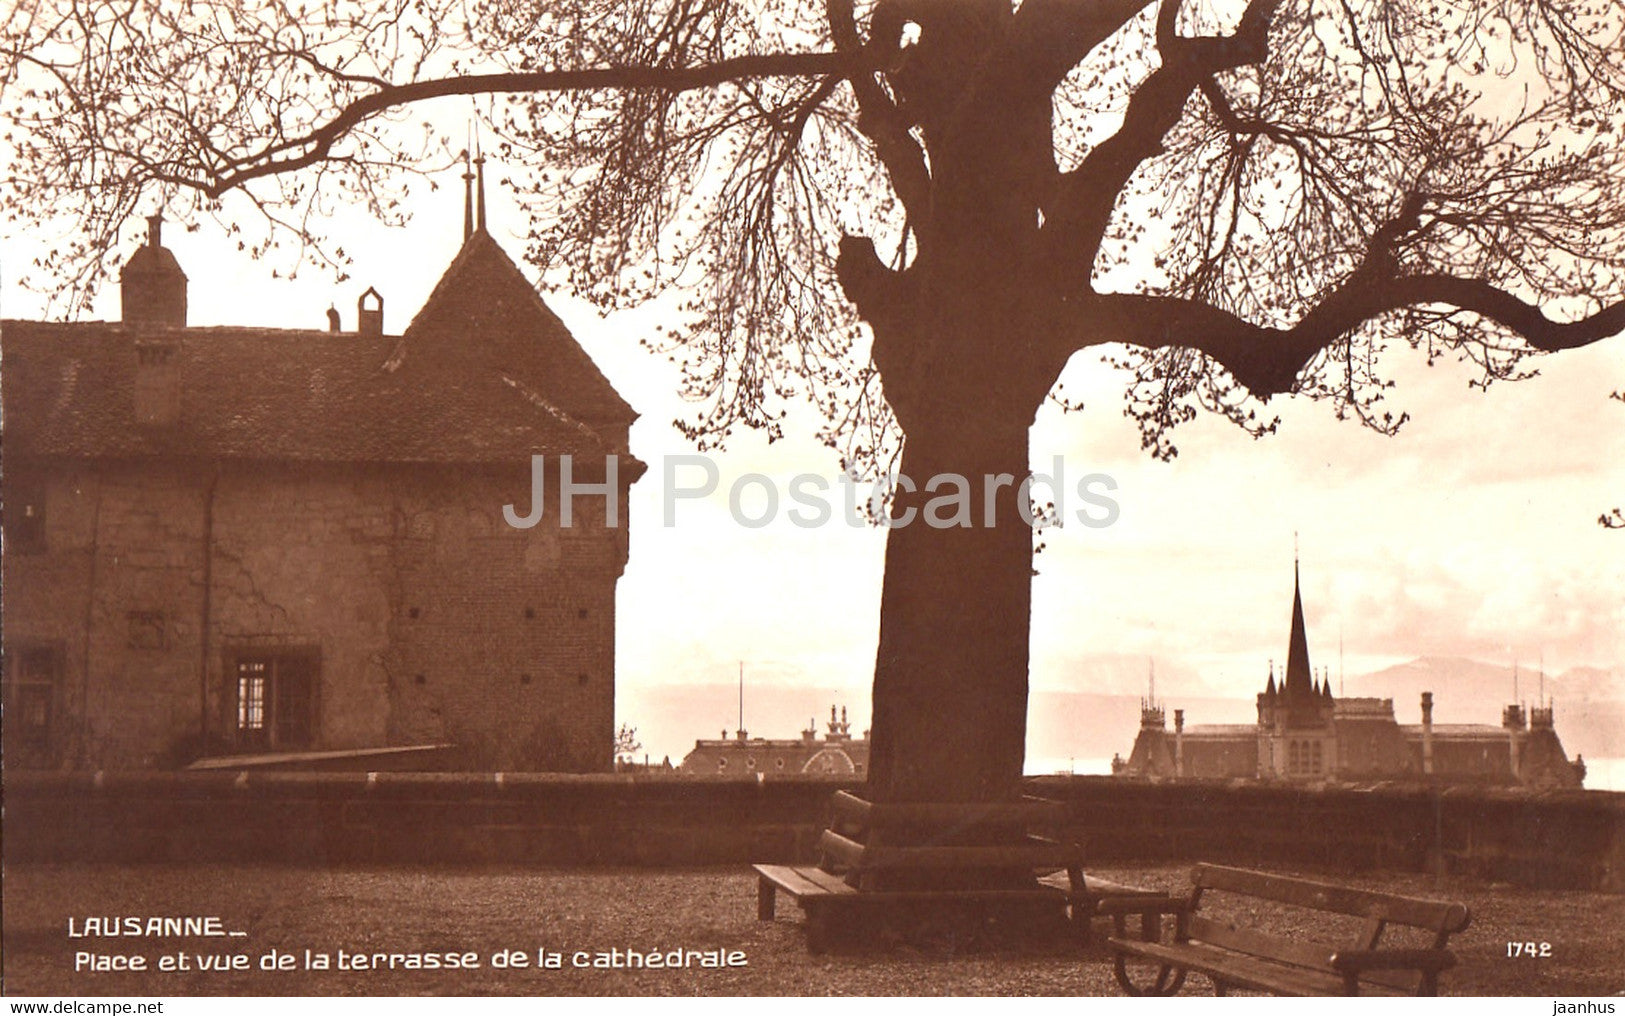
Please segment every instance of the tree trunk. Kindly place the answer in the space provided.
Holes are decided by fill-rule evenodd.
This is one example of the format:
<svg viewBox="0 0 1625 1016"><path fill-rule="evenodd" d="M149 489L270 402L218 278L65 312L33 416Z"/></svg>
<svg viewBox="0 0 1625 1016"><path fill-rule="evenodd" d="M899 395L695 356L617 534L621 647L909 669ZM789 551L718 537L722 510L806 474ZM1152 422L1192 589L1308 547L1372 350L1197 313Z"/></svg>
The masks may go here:
<svg viewBox="0 0 1625 1016"><path fill-rule="evenodd" d="M848 255L843 281L874 329L874 359L905 437L902 471L919 489L896 497L894 523L913 510L907 525L894 525L888 536L873 701L870 796L884 802L981 802L1008 799L1018 792L1025 751L1033 535L1019 487L1028 474L1028 432L1037 410L1066 361L1045 332L1046 263L1040 258L1038 196L1054 173L1050 98L997 90L920 111L931 152L932 196L929 216L920 226L919 256L884 298L874 299L877 262ZM937 66L948 82L992 39L1007 5L943 9L954 15L926 29L940 51ZM961 476L969 485L969 524L934 527L925 506L958 488L926 489L935 475Z"/></svg>
<svg viewBox="0 0 1625 1016"><path fill-rule="evenodd" d="M886 552L879 644L874 685L870 796L882 802L967 802L1005 799L1016 795L1025 749L1031 582L1032 532L1018 503L1018 488L1028 474L1028 414L992 396L973 406L954 400L958 414L931 414L948 418L910 421L901 470L921 489L896 496ZM934 493L926 490L932 476L955 473L969 483L969 527L939 528L930 524L927 502L959 489L949 482ZM989 475L1010 480L990 495ZM943 508L936 515L948 519L955 513ZM899 525L911 508L915 517ZM990 498L995 515L985 515Z"/></svg>

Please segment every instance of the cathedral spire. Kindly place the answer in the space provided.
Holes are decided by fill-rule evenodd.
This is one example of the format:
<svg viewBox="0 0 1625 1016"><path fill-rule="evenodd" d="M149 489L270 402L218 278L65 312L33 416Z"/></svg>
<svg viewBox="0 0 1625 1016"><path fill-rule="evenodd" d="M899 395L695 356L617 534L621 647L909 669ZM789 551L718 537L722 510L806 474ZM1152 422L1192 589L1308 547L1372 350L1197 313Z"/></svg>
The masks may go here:
<svg viewBox="0 0 1625 1016"><path fill-rule="evenodd" d="M1289 699L1304 698L1314 694L1307 647L1298 564L1295 553L1294 568L1294 597L1288 659L1282 689Z"/></svg>
<svg viewBox="0 0 1625 1016"><path fill-rule="evenodd" d="M481 150L479 132L476 124L474 136L474 164L476 172L476 229L482 232L486 231L486 207L484 177L484 169L485 159Z"/></svg>

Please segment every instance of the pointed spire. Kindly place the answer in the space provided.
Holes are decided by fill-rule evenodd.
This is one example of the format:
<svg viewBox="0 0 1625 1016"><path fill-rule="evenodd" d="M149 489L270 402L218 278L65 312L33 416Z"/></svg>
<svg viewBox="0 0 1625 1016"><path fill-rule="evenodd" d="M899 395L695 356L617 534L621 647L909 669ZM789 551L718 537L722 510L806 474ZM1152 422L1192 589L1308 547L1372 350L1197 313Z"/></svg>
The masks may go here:
<svg viewBox="0 0 1625 1016"><path fill-rule="evenodd" d="M464 218L463 235L465 243L471 237L474 229L473 216L473 189L475 176L470 165L470 154L469 149L465 148L462 154L464 165L464 172L462 176L465 186Z"/></svg>
<svg viewBox="0 0 1625 1016"><path fill-rule="evenodd" d="M1266 697L1273 699L1277 694L1277 688L1273 668L1273 660L1271 660L1269 667L1269 675L1265 693Z"/></svg>
<svg viewBox="0 0 1625 1016"><path fill-rule="evenodd" d="M1294 569L1294 597L1288 658L1283 686L1284 692L1290 697L1306 697L1313 693L1302 603L1298 563L1295 552Z"/></svg>
<svg viewBox="0 0 1625 1016"><path fill-rule="evenodd" d="M476 122L474 133L474 148L475 156L473 161L476 171L476 228L482 232L486 231L486 209L484 179L484 168L485 160L480 145L480 139Z"/></svg>

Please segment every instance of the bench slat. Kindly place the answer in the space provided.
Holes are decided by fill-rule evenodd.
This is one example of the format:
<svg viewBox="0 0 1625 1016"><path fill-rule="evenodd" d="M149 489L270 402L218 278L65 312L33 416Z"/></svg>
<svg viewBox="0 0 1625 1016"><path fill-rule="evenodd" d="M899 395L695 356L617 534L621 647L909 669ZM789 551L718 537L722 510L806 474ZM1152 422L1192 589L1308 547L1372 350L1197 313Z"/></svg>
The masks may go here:
<svg viewBox="0 0 1625 1016"><path fill-rule="evenodd" d="M1154 889L1123 884L1087 874L1084 877L1084 888L1087 895L1103 897L1131 897L1166 898L1168 894L1165 890Z"/></svg>
<svg viewBox="0 0 1625 1016"><path fill-rule="evenodd" d="M1194 940L1242 953L1315 969L1340 978L1329 965L1329 958L1336 949L1309 942L1282 938L1196 914L1189 919L1189 937Z"/></svg>
<svg viewBox="0 0 1625 1016"><path fill-rule="evenodd" d="M839 876L810 867L795 867L757 864L753 866L758 873L800 901L806 899L821 901L836 897L843 903L865 903L908 901L972 900L989 902L1054 901L1059 904L1067 901L1067 892L1057 888L1042 885L1031 889L899 890L865 891L853 888Z"/></svg>
<svg viewBox="0 0 1625 1016"><path fill-rule="evenodd" d="M819 848L825 858L837 866L848 869L857 867L865 858L865 849L863 845L830 829L826 829L821 834Z"/></svg>
<svg viewBox="0 0 1625 1016"><path fill-rule="evenodd" d="M1238 893L1283 903L1360 917L1379 916L1387 921L1447 934L1461 931L1468 924L1468 911L1462 904L1405 897L1221 866L1204 864L1196 867L1192 874L1193 882L1201 888Z"/></svg>
<svg viewBox="0 0 1625 1016"><path fill-rule="evenodd" d="M786 866L758 864L753 867L760 875L766 878L785 891L796 897L830 891L823 886L807 877L807 870Z"/></svg>
<svg viewBox="0 0 1625 1016"><path fill-rule="evenodd" d="M814 885L814 892L833 895L841 895L856 894L858 890L846 882L843 876L814 867L801 870L804 877Z"/></svg>
<svg viewBox="0 0 1625 1016"><path fill-rule="evenodd" d="M820 851L840 866L868 871L889 868L1021 868L1068 867L1080 863L1080 851L1071 845L1036 841L1005 846L972 846L868 847L831 830L825 830L820 837Z"/></svg>
<svg viewBox="0 0 1625 1016"><path fill-rule="evenodd" d="M867 819L873 806L870 802L866 801L847 791L843 790L836 792L832 798L832 806L836 814L844 818L863 824Z"/></svg>
<svg viewBox="0 0 1625 1016"><path fill-rule="evenodd" d="M1027 868L1064 867L1079 863L1079 852L1068 846L1059 844L1029 843L1025 845L995 846L978 846L878 847L867 850L860 863L863 869L896 868Z"/></svg>

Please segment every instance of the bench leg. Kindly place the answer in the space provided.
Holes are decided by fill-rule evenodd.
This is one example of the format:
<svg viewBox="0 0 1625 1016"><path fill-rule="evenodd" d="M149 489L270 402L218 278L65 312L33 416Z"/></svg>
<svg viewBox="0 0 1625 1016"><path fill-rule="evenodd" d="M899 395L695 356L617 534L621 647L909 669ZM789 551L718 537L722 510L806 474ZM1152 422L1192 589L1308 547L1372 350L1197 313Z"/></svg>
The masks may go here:
<svg viewBox="0 0 1625 1016"><path fill-rule="evenodd" d="M775 918L776 900L776 887L772 881L765 876L759 876L757 899L757 920L762 921L771 921Z"/></svg>
<svg viewBox="0 0 1625 1016"><path fill-rule="evenodd" d="M822 954L828 951L830 944L830 920L826 908L822 906L805 906L807 944L810 953Z"/></svg>
<svg viewBox="0 0 1625 1016"><path fill-rule="evenodd" d="M1161 965L1154 981L1149 988L1143 989L1133 983L1126 969L1126 955L1119 951L1114 958L1114 972L1116 979L1127 995L1135 997L1156 996L1170 996L1176 994L1184 984L1187 972L1182 968L1176 970L1168 965Z"/></svg>
<svg viewBox="0 0 1625 1016"><path fill-rule="evenodd" d="M1087 948L1092 943L1092 923L1094 908L1093 901L1085 899L1075 899L1070 905L1069 910L1070 922L1074 935L1080 946Z"/></svg>

